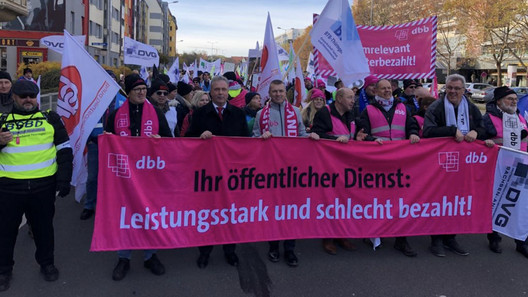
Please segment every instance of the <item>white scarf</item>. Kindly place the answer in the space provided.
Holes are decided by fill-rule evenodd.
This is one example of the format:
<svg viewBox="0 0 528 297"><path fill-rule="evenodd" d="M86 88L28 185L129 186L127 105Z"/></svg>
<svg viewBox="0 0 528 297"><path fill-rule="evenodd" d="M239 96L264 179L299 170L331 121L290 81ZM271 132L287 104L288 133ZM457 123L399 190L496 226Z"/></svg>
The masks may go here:
<svg viewBox="0 0 528 297"><path fill-rule="evenodd" d="M375 98L378 104L379 104L383 107L386 112L388 112L393 105L394 99L392 96L390 99L386 99L376 95Z"/></svg>
<svg viewBox="0 0 528 297"><path fill-rule="evenodd" d="M453 104L446 98L444 100L444 104L446 120L446 126L455 126L461 131L464 136L470 131L469 114L469 109L467 100L464 95L458 107L457 117L455 117L454 108Z"/></svg>
<svg viewBox="0 0 528 297"><path fill-rule="evenodd" d="M519 150L521 149L521 133L522 127L519 118L516 113L510 114L504 112L502 113L503 133L503 146Z"/></svg>

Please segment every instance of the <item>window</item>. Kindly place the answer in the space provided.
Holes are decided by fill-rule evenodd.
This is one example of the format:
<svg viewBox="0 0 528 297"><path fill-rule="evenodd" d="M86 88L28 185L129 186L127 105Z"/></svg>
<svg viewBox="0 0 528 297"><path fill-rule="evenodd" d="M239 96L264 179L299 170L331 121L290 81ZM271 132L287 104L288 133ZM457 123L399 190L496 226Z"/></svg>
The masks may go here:
<svg viewBox="0 0 528 297"><path fill-rule="evenodd" d="M162 19L162 15L159 13L150 13L150 18L153 19Z"/></svg>
<svg viewBox="0 0 528 297"><path fill-rule="evenodd" d="M161 45L159 46L163 45L162 40L156 39L150 39L149 42L150 45Z"/></svg>
<svg viewBox="0 0 528 297"><path fill-rule="evenodd" d="M160 26L151 26L149 27L150 31L151 32L162 32L162 27Z"/></svg>
<svg viewBox="0 0 528 297"><path fill-rule="evenodd" d="M75 34L75 14L72 10L71 13L71 26L70 30L71 34Z"/></svg>

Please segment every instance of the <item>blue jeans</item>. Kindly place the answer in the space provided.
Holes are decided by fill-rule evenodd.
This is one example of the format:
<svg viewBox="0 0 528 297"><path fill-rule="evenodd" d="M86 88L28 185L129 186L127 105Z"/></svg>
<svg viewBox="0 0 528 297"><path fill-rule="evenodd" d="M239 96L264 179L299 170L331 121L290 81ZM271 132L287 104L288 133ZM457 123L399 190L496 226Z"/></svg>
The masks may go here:
<svg viewBox="0 0 528 297"><path fill-rule="evenodd" d="M84 205L84 208L94 210L96 205L97 197L97 188L98 166L98 144L92 142L87 145L88 149L87 160L88 174L86 186L86 197Z"/></svg>
<svg viewBox="0 0 528 297"><path fill-rule="evenodd" d="M131 258L131 256L132 250L120 250L118 251L117 251L119 259L120 258L132 259ZM151 258L153 254L154 254L158 251L156 250L143 250L144 252L144 261L145 261Z"/></svg>

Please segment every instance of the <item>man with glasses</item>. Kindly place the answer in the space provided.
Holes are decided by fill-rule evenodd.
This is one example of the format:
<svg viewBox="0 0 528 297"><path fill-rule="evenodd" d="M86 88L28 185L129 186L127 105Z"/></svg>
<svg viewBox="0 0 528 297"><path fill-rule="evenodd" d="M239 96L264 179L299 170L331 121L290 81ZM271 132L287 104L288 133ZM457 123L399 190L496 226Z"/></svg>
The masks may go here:
<svg viewBox="0 0 528 297"><path fill-rule="evenodd" d="M68 135L59 115L53 111L43 112L38 109L37 100L39 89L35 83L25 80L21 80L14 83L12 89L13 107L10 112L0 114L0 276L0 291L4 291L9 288L14 262L13 258L18 229L24 213L32 227L36 249L35 258L46 281L56 281L60 273L54 264L54 236L53 219L55 211L56 190L61 198L69 194L73 163L73 156Z"/></svg>
<svg viewBox="0 0 528 297"><path fill-rule="evenodd" d="M428 108L425 115L423 134L424 138L445 137L454 137L457 142L467 141L472 142L478 139L483 140L486 135L484 127L482 125L482 115L479 109L464 96L465 88L465 78L457 73L446 77L446 93L444 97L437 100L432 104ZM432 235L431 253L439 257L444 257L446 248L461 256L466 256L470 254L459 245L455 238L455 233L448 235Z"/></svg>
<svg viewBox="0 0 528 297"><path fill-rule="evenodd" d="M177 114L176 107L169 106L169 101L168 96L169 92L169 88L165 82L159 79L154 79L148 91L148 95L149 99L152 104L163 112L168 123L172 136L179 135L178 131L176 130L177 124Z"/></svg>
<svg viewBox="0 0 528 297"><path fill-rule="evenodd" d="M406 105L407 109L411 115L413 115L418 111L419 107L419 103L417 99L416 100L415 92L417 88L417 83L415 80L411 79L407 79L403 81L403 83L404 89L400 96L400 100Z"/></svg>
<svg viewBox="0 0 528 297"><path fill-rule="evenodd" d="M138 74L132 74L125 77L125 90L128 95L127 99L120 108L116 110L109 116L105 131L122 136L128 136L151 137L155 138L164 137L172 137L172 135L164 115L161 110L157 109L146 99L147 91L147 86L144 80ZM122 250L118 252L119 260L113 271L112 279L116 281L122 280L126 275L130 267L131 250ZM163 275L165 272L165 268L156 255L156 250L144 250L144 267L148 269L155 275Z"/></svg>
<svg viewBox="0 0 528 297"><path fill-rule="evenodd" d="M516 93L510 88L504 86L494 89L494 99L486 104L486 113L483 117L483 124L486 130L486 140L485 142L488 147L493 147L495 144L527 152L528 145L528 130L526 121L517 109L518 97ZM502 253L502 249L500 246L501 236L495 231L487 235L490 251L497 253ZM516 244L516 251L528 258L528 241L515 240Z"/></svg>

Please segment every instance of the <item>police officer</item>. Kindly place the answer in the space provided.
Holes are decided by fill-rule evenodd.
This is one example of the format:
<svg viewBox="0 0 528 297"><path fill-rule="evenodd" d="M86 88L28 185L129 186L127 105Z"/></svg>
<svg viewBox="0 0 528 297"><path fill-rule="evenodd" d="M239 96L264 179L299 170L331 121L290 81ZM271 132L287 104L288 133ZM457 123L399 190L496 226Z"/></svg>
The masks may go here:
<svg viewBox="0 0 528 297"><path fill-rule="evenodd" d="M59 272L54 265L54 236L53 219L55 211L56 190L61 198L65 196L70 192L70 186L73 156L67 132L58 114L52 111L44 112L39 110L36 99L39 89L35 83L25 80L14 82L12 89L14 104L11 112L0 114L0 126L2 130L0 134L0 291L6 291L9 287L14 262L13 257L15 244L19 227L24 213L32 227L36 249L35 257L45 281L54 281L58 279Z"/></svg>

